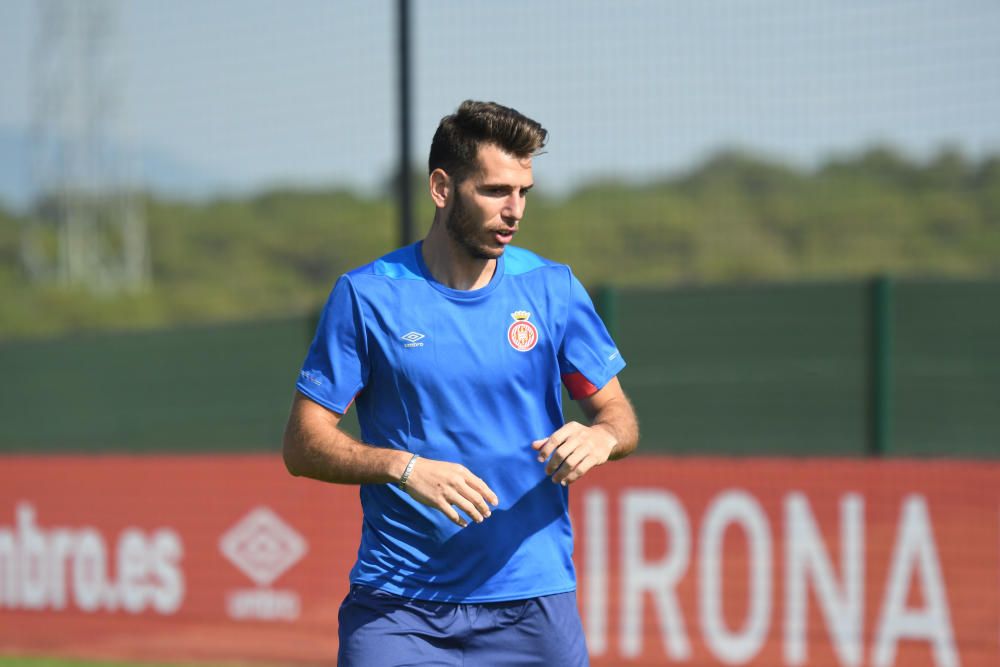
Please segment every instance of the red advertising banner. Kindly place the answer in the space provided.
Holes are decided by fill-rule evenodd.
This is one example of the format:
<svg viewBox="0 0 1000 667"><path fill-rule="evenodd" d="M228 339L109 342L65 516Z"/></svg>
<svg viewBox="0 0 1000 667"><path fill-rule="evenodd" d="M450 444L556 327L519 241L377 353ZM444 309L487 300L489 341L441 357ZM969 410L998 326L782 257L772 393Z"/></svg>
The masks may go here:
<svg viewBox="0 0 1000 667"><path fill-rule="evenodd" d="M638 456L600 468L573 487L571 507L576 534L580 608L594 665L713 665L877 667L994 667L1000 663L1000 464L980 462L652 458ZM244 456L61 456L0 458L0 652L175 660L248 660L281 663L335 663L337 615L361 530L357 489L289 477L276 455Z"/></svg>

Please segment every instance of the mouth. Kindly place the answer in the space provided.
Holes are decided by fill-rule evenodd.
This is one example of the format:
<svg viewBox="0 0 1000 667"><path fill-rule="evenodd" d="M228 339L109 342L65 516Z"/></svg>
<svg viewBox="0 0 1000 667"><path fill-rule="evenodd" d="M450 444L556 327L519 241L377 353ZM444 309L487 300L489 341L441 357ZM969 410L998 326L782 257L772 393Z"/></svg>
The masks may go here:
<svg viewBox="0 0 1000 667"><path fill-rule="evenodd" d="M510 243L517 230L512 228L505 228L494 231L494 238L500 245L506 245Z"/></svg>

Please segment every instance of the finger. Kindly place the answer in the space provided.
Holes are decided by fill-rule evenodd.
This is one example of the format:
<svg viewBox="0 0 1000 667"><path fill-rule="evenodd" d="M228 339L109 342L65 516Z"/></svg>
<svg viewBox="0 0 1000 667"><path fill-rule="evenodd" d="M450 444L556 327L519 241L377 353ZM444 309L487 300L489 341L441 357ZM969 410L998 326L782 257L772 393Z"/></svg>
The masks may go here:
<svg viewBox="0 0 1000 667"><path fill-rule="evenodd" d="M546 467L546 474L551 475L560 467L579 445L577 440L570 438L559 446L553 453Z"/></svg>
<svg viewBox="0 0 1000 667"><path fill-rule="evenodd" d="M436 508L444 514L454 523L463 528L464 528L468 525L466 520L461 517L452 505L442 502L435 505Z"/></svg>
<svg viewBox="0 0 1000 667"><path fill-rule="evenodd" d="M479 523L491 514L487 501L483 497L481 493L477 491L469 484L466 484L456 489L462 496L465 500L471 504L475 511L475 515L470 514L475 521Z"/></svg>
<svg viewBox="0 0 1000 667"><path fill-rule="evenodd" d="M455 490L451 497L447 499L450 504L461 510L476 523L481 523L483 520L483 516L476 507L474 503L461 494L460 490Z"/></svg>
<svg viewBox="0 0 1000 667"><path fill-rule="evenodd" d="M541 448L548 440L548 438L544 438L542 439L536 440L531 443L532 448L537 450Z"/></svg>
<svg viewBox="0 0 1000 667"><path fill-rule="evenodd" d="M545 440L545 444L541 448L538 458L539 462L543 462L549 458L554 450L569 438L582 426L576 422L568 422L554 432Z"/></svg>
<svg viewBox="0 0 1000 667"><path fill-rule="evenodd" d="M553 481L557 483L562 483L571 475L585 458L586 454L582 448L577 448L565 458L562 464L553 476Z"/></svg>
<svg viewBox="0 0 1000 667"><path fill-rule="evenodd" d="M546 461L551 454L552 451L558 444L550 437L540 441L541 443L538 452L537 459L540 463Z"/></svg>
<svg viewBox="0 0 1000 667"><path fill-rule="evenodd" d="M482 498L488 503L496 507L499 503L498 497L482 479L475 476L472 476L468 483L471 488ZM488 517L491 511L488 505L485 508L484 515Z"/></svg>
<svg viewBox="0 0 1000 667"><path fill-rule="evenodd" d="M569 434L560 433L561 429L551 435L539 451L538 458L538 462L543 462L549 459L552 455L563 443L567 438Z"/></svg>
<svg viewBox="0 0 1000 667"><path fill-rule="evenodd" d="M596 465L596 461L589 457L587 457L577 466L570 473L565 479L560 482L564 486L571 484L581 478L591 470Z"/></svg>
<svg viewBox="0 0 1000 667"><path fill-rule="evenodd" d="M582 424L575 421L569 421L564 424L552 434L548 437L552 438L555 437L562 441L563 441L582 428L583 428Z"/></svg>

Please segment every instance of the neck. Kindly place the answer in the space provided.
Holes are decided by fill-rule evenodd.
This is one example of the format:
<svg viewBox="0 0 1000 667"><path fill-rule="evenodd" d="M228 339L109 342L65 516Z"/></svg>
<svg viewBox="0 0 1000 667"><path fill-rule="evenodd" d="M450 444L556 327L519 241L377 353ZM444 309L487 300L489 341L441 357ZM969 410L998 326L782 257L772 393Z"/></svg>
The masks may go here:
<svg viewBox="0 0 1000 667"><path fill-rule="evenodd" d="M496 269L496 260L479 258L470 255L467 250L453 240L445 228L443 222L436 219L422 244L422 257L431 274L436 281L452 289L465 290L476 290L488 285Z"/></svg>

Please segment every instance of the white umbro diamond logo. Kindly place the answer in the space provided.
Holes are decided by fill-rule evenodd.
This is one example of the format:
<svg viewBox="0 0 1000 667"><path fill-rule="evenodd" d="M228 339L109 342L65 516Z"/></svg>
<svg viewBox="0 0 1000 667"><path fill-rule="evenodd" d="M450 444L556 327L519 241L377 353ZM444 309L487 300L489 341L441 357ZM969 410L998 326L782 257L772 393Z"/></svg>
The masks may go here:
<svg viewBox="0 0 1000 667"><path fill-rule="evenodd" d="M309 548L301 535L268 508L262 506L254 509L221 537L219 543L220 550L230 561L256 583L261 586L268 586L303 557Z"/></svg>
<svg viewBox="0 0 1000 667"><path fill-rule="evenodd" d="M410 343L414 343L426 337L422 333L411 331L400 337L401 339L406 341Z"/></svg>

